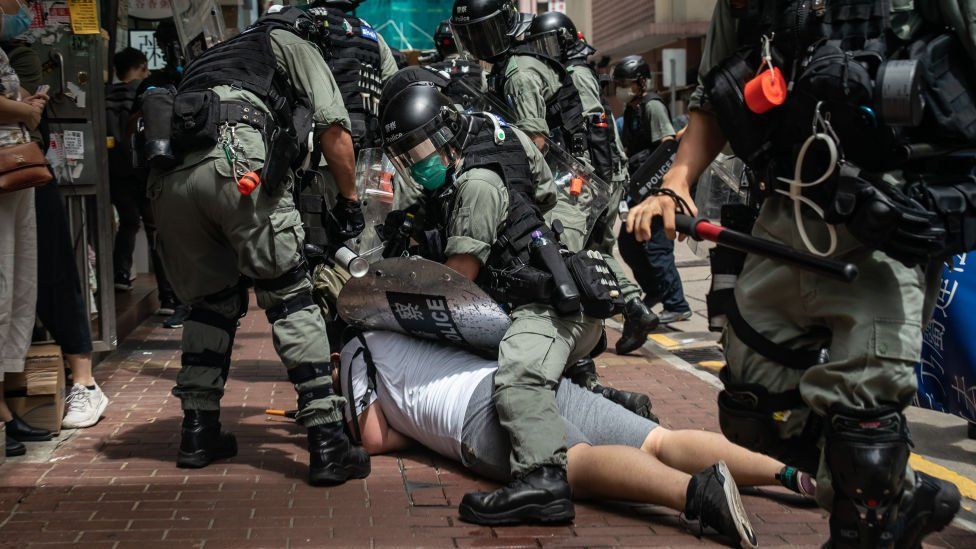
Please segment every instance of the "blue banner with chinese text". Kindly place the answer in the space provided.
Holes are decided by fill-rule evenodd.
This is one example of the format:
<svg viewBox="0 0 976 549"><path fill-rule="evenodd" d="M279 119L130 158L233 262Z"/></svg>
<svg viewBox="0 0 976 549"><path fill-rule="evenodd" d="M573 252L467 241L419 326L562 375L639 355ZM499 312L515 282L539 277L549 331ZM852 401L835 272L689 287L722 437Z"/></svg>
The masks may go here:
<svg viewBox="0 0 976 549"><path fill-rule="evenodd" d="M926 327L923 336L922 359L916 370L919 388L916 398L916 405L938 411L954 414L976 424L976 340L974 328L976 324L976 265L967 266L967 253L954 257L952 263L945 266L934 315Z"/></svg>

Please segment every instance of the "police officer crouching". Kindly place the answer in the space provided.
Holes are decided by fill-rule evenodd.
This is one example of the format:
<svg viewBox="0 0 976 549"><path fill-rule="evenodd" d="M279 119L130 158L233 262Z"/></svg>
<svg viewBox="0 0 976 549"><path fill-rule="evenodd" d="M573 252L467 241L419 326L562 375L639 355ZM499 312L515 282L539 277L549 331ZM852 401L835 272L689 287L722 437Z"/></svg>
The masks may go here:
<svg viewBox="0 0 976 549"><path fill-rule="evenodd" d="M830 548L917 548L926 536L947 526L960 508L960 493L953 484L912 469L909 425L903 411L915 398L923 329L939 291L941 265L949 257L976 249L976 198L972 151L976 148L976 65L961 40L975 46L956 10L941 11L931 2L718 0L700 70L702 81L690 103L690 120L674 162L662 185L669 195L653 196L631 209L627 223L640 241L649 239L652 219L661 215L672 239L677 197L691 205L690 187L727 143L748 164L754 195L764 198L753 233L804 252L855 264L860 274L853 284L815 275L757 256L739 257L737 281L721 309L729 321L723 339L728 366L720 374L725 387L718 399L720 427L730 440L817 475L817 501L830 512Z"/></svg>
<svg viewBox="0 0 976 549"><path fill-rule="evenodd" d="M243 33L208 50L188 66L172 103L173 157L161 151L153 157L149 193L158 221L163 260L179 298L193 307L182 334L182 365L173 394L180 398L184 415L177 466L196 468L237 454L236 437L220 429L220 402L229 371L237 323L249 305L246 279L253 280L257 301L272 325L274 346L298 394L297 421L308 429L310 484L335 484L370 474L369 456L359 447L351 445L343 429L343 399L332 390L329 352L324 321L312 299L310 280L302 254L304 232L292 196L295 168L301 164L309 133L314 131L346 205L329 215L331 233L342 239L353 237L364 227L354 184L354 164L348 119L334 79L314 44L315 23L301 10L276 6ZM146 113L147 124L157 118Z"/></svg>
<svg viewBox="0 0 976 549"><path fill-rule="evenodd" d="M417 83L390 97L381 108L385 150L402 178L412 179L424 188L426 209L424 255L442 262L480 285L486 292L512 311L513 322L500 345L494 397L501 424L510 432L513 445L512 468L516 481L494 492L466 494L459 508L461 519L480 524L504 524L524 522L565 522L576 516L566 475L565 429L556 409L554 388L567 365L588 355L601 337L600 323L590 315L603 304L608 315L614 305L602 301L591 308L581 299L587 281L570 276L555 233L542 217L557 203L557 191L544 158L525 134L486 113L461 114L432 84ZM572 257L594 262L604 280L613 278L599 254L588 255Z"/></svg>
<svg viewBox="0 0 976 549"><path fill-rule="evenodd" d="M529 15L518 13L516 4L510 0L455 0L451 21L456 37L464 50L493 65L488 80L489 92L503 104L510 105L515 116L511 122L529 135L540 150L546 148L547 137L582 163L592 166L596 175L608 182L615 181L615 168L612 151L614 138L608 126L608 117L599 98L599 83L595 93L587 93L585 105L576 78L563 66L579 39L572 21L563 15L548 13L529 20ZM659 320L639 299L639 291L608 253L610 267L614 269L628 299L623 310L625 321L622 343L616 349L621 355L631 352L645 344L649 333L658 326ZM563 241L573 252L586 247L586 230L575 230L568 221ZM582 207L583 218L594 214ZM518 37L525 33L525 42L519 42Z"/></svg>

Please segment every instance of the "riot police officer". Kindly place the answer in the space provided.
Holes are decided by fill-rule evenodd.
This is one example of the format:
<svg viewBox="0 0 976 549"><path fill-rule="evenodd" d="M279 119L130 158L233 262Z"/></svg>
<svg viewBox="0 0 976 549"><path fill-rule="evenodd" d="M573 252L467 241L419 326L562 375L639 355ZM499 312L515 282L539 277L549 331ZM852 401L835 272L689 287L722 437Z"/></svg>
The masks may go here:
<svg viewBox="0 0 976 549"><path fill-rule="evenodd" d="M449 20L445 20L440 23L434 33L434 41L438 59L428 64L428 67L447 76L449 80L448 85L441 91L464 109L473 108L477 103L478 95L487 92L487 76L480 63L467 57L459 52Z"/></svg>
<svg viewBox="0 0 976 549"><path fill-rule="evenodd" d="M354 15L355 10L364 0L319 0L311 3L307 10L319 28L319 46L338 86L341 100L349 114L355 157L361 150L379 146L378 108L380 95L384 84L398 69L393 54L383 38L370 24ZM325 247L336 242L329 243L321 215L334 201L339 209L348 206L341 196L334 197L334 186L330 170L318 170L316 179L306 178L301 190L299 207L306 230L306 241L311 244ZM319 163L318 155L313 155L313 164L317 167ZM317 269L314 278L317 284L321 283Z"/></svg>
<svg viewBox="0 0 976 549"><path fill-rule="evenodd" d="M973 204L952 209L944 206L975 190L971 160L960 163L950 155L929 156L912 152L939 144L972 148L976 140L974 92L962 82L972 81L973 61L946 25L953 22L933 4L860 0L840 2L718 1L700 71L703 80L692 99L690 120L674 163L663 184L666 194L650 197L630 211L626 226L642 241L650 238L652 218L663 215L665 230L674 239L676 198L691 204L689 188L727 143L749 164L755 191L765 196L753 233L803 251L855 263L861 275L850 285L753 256L746 257L727 313L725 388L719 399L720 424L729 439L809 471L818 470L817 502L830 512L830 547L920 547L923 537L948 525L959 508L960 494L953 485L909 468L910 438L903 410L916 394L915 364L919 361L923 326L938 290L939 264L945 257L974 248L976 242L958 230L973 217ZM897 68L913 68L896 76Z"/></svg>
<svg viewBox="0 0 976 549"><path fill-rule="evenodd" d="M653 85L650 67L639 54L622 58L613 68L613 78L618 98L625 106L621 139L629 157L628 169L632 175L662 143L675 138L675 131L672 125L669 112L662 98L651 90ZM643 244L636 242L632 234L622 229L619 236L621 256L630 266L646 295L644 301L648 308L662 302L664 312L659 316L663 325L691 318L691 309L684 296L680 276L675 263L673 242L666 237L662 226L658 222L653 229L651 240Z"/></svg>
<svg viewBox="0 0 976 549"><path fill-rule="evenodd" d="M466 494L459 508L462 519L481 524L504 524L522 522L564 522L575 516L566 474L565 430L555 407L554 387L568 364L589 354L601 336L599 322L575 308L558 313L555 307L564 305L558 298L546 299L546 278L558 279L562 258L541 268L532 257L532 247L555 251L557 235L542 216L557 205L557 193L550 170L539 151L524 133L486 113L461 114L433 85L411 85L389 99L383 106L384 149L404 179L413 179L426 190L426 228L439 234L440 249L422 246L432 258L437 258L478 284L512 311L513 322L500 345L494 397L501 424L510 432L513 445L512 468L516 481L494 492Z"/></svg>
<svg viewBox="0 0 976 549"><path fill-rule="evenodd" d="M274 346L298 394L297 421L308 429L310 484L335 484L369 475L369 457L361 448L351 446L343 430L343 399L334 393L329 370L330 358L323 319L312 301L310 280L302 255L303 229L290 192L308 134L314 130L342 198L350 205L330 213L332 233L348 239L363 229L356 193L349 118L341 102L337 85L313 41L314 23L301 9L276 7L241 34L206 51L187 67L172 104L173 144L181 158L174 165L153 167L148 190L158 222L162 256L179 298L193 307L183 331L181 367L173 393L181 400L184 417L177 466L197 468L237 454L236 437L221 430L220 409L239 317L247 310L247 278L253 281L258 302L272 325Z"/></svg>
<svg viewBox="0 0 976 549"><path fill-rule="evenodd" d="M546 147L545 138L549 137L579 160L593 167L596 174L605 181L612 182L615 177L613 149L615 139L599 96L599 85L587 94L586 104L573 76L562 66L568 53L579 47L575 26L563 15L545 14L529 21L510 0L455 0L451 22L456 36L465 49L484 61L493 63L488 82L490 93L511 106L515 117L514 123L529 135L541 150ZM624 306L625 327L619 352L630 352L643 345L648 335L658 324L658 319L639 299L637 287L624 276L614 259L611 263L623 283L629 299ZM569 229L564 239L569 247L575 251L585 247L586 232ZM516 37L526 32L526 43L516 45ZM583 211L585 217L593 212Z"/></svg>

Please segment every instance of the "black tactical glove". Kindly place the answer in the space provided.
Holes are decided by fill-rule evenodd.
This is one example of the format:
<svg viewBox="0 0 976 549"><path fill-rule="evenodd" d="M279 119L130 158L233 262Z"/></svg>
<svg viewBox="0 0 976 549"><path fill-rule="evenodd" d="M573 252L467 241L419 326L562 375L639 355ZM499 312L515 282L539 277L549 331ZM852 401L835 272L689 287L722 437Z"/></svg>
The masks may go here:
<svg viewBox="0 0 976 549"><path fill-rule="evenodd" d="M940 256L945 248L945 233L938 215L898 189L883 181L869 182L861 178L855 192L854 205L846 224L852 235L867 246L877 249L909 267L929 263L931 259Z"/></svg>
<svg viewBox="0 0 976 549"><path fill-rule="evenodd" d="M341 195L338 195L335 207L323 214L323 224L329 237L337 242L343 242L359 235L365 229L365 221L360 202L347 199Z"/></svg>

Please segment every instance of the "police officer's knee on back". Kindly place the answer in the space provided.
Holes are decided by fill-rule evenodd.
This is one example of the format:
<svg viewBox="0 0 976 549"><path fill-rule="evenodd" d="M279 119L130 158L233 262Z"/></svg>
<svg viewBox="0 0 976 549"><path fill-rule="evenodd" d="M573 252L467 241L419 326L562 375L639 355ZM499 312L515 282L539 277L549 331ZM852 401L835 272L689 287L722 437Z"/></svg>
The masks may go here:
<svg viewBox="0 0 976 549"><path fill-rule="evenodd" d="M155 143L150 193L157 216L164 261L178 295L193 308L183 332L182 364L174 394L181 399L184 416L178 466L196 468L237 454L236 437L220 429L220 402L229 371L238 318L247 310L247 279L252 280L258 300L273 328L275 349L285 366L298 395L297 421L307 427L310 456L309 483L335 484L369 475L369 455L349 442L343 427L343 399L333 391L329 369L329 352L324 323L310 296L311 285L302 252L304 232L291 195L297 168L302 163L309 134L315 132L338 188L339 205L326 215L326 227L337 241L353 237L363 229L363 223L354 181L354 158L348 118L332 76L311 40L316 29L312 19L298 9L275 7L245 32L204 52L188 67L172 102L173 156Z"/></svg>

